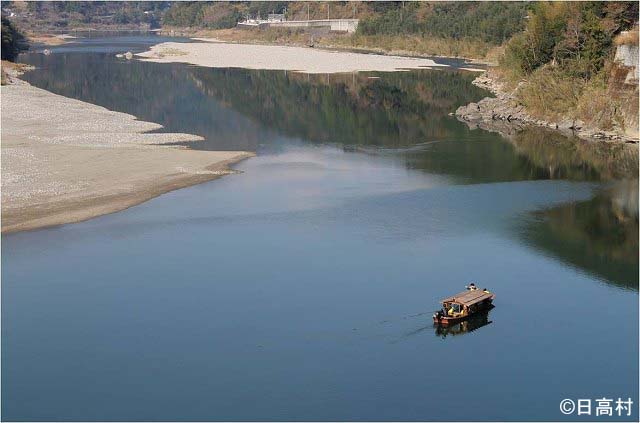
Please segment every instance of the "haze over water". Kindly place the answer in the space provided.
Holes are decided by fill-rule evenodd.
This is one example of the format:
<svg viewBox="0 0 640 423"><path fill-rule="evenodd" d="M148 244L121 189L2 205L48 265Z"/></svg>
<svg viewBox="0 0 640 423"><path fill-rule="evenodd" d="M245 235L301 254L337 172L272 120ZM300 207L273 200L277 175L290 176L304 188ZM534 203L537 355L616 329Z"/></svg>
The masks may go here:
<svg viewBox="0 0 640 423"><path fill-rule="evenodd" d="M488 94L471 84L475 73L453 70L311 76L284 72L202 68L115 59L114 52L144 50L157 37L96 39L52 49L53 55L27 54L21 60L39 67L23 77L35 86L162 124L166 131L199 134L207 139L192 148L257 151L258 156L234 166L241 173L163 195L131 209L76 224L2 237L2 413L5 420L562 420L558 405L563 398L638 398L638 242L637 153L618 145L607 146L576 142L546 131L525 131L509 139L478 129L472 130L447 114ZM498 295L489 314L447 331L435 330L430 318L440 299L463 289L470 281Z"/></svg>

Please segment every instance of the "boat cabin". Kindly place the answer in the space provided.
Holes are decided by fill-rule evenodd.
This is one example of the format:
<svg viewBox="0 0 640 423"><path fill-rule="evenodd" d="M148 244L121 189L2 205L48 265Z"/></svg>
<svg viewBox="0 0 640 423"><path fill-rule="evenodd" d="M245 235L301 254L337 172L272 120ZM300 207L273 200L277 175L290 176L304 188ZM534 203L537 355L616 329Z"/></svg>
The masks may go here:
<svg viewBox="0 0 640 423"><path fill-rule="evenodd" d="M446 317L463 317L472 314L481 309L483 309L490 305L494 298L494 294L484 290L476 290L478 289L464 291L451 297L445 298L441 302Z"/></svg>

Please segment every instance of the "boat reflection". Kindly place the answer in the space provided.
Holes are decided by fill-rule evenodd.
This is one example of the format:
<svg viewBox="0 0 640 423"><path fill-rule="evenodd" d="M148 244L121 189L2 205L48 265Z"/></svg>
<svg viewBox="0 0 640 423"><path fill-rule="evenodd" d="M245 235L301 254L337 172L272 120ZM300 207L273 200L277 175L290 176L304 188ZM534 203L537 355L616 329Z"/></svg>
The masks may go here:
<svg viewBox="0 0 640 423"><path fill-rule="evenodd" d="M454 336L467 334L492 323L489 319L490 310L495 306L491 306L491 308L485 311L474 314L467 319L456 324L448 326L434 325L435 329L435 334L440 337L445 338L448 336Z"/></svg>

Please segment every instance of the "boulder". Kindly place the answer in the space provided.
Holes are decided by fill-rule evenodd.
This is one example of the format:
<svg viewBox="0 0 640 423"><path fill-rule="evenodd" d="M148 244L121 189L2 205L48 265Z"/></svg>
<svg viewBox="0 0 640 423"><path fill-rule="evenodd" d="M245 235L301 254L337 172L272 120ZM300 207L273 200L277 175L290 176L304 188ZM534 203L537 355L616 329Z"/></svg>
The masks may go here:
<svg viewBox="0 0 640 423"><path fill-rule="evenodd" d="M568 130L573 129L574 125L574 122L571 120L567 119L563 119L557 124L557 128L563 130Z"/></svg>

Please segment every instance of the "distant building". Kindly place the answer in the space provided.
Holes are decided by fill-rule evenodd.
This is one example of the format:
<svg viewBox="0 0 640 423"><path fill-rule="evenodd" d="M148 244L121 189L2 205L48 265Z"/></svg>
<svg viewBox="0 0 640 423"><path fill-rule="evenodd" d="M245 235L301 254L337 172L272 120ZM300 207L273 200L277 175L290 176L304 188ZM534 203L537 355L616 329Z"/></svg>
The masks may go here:
<svg viewBox="0 0 640 423"><path fill-rule="evenodd" d="M246 29L255 28L267 28L271 27L290 28L301 28L305 29L316 28L323 28L328 31L353 33L356 31L359 21L358 19L331 19L305 20L287 21L284 14L269 14L266 20L259 17L251 18L247 17L245 21L238 22L237 27Z"/></svg>
<svg viewBox="0 0 640 423"><path fill-rule="evenodd" d="M267 21L268 22L284 22L285 20L285 16L284 14L280 14L270 13L272 14L268 14Z"/></svg>

